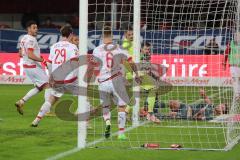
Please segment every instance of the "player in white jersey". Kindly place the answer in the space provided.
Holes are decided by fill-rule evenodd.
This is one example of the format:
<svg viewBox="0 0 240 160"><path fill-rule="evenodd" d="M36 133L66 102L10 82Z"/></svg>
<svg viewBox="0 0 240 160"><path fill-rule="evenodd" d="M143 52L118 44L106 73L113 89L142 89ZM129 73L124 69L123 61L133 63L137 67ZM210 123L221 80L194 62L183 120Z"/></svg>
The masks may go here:
<svg viewBox="0 0 240 160"><path fill-rule="evenodd" d="M102 65L101 66L99 75L97 77L99 84L99 91L101 104L103 108L103 117L106 123L105 137L108 138L110 137L110 133L111 123L110 121L111 115L110 111L111 99L115 102L118 107L118 126L119 130L118 139L122 139L122 140L126 139L124 132L126 120L126 115L125 110L126 106L129 102L129 98L125 87L125 83L124 78L122 74L123 67L122 62L126 61L130 62L132 68L136 74L136 78L137 82L140 82L137 71L136 70L136 66L132 63L131 59L132 59L126 50L121 49L119 45L114 45L112 41L112 32L109 27L105 27L103 32L103 44L94 49L93 56L100 60Z"/></svg>
<svg viewBox="0 0 240 160"><path fill-rule="evenodd" d="M30 99L33 96L37 94L44 89L48 88L49 87L48 82L48 77L41 65L42 62L45 66L47 62L41 57L40 53L40 49L38 45L38 43L36 39L38 29L37 24L33 21L31 21L27 23L27 34L23 36L23 37L20 42L20 45L19 54L23 59L23 67L26 74L31 80L33 83L35 87L28 92L25 96L15 103L18 112L23 115L23 107L24 103ZM48 96L48 92L46 89L45 94L45 98L49 97Z"/></svg>
<svg viewBox="0 0 240 160"><path fill-rule="evenodd" d="M51 47L50 51L49 60L51 63L51 73L52 73L61 67L64 63L68 61L75 60L77 61L79 58L78 59L79 54L77 46L74 44L70 43L71 39L73 35L73 29L68 25L62 27L60 31L62 36L62 40L56 43ZM45 100L45 101L40 110L37 116L33 122L32 123L32 127L37 127L40 121L46 113L50 110L51 106L55 104L56 102L63 94L62 92L59 92L53 89L52 90L49 99ZM77 78L78 70L76 69L70 73L63 79L54 79L55 77L51 80L53 80L55 84L67 84L65 85L76 84L77 86ZM58 73L56 74L60 74L62 73ZM61 77L61 76L62 75L58 76Z"/></svg>

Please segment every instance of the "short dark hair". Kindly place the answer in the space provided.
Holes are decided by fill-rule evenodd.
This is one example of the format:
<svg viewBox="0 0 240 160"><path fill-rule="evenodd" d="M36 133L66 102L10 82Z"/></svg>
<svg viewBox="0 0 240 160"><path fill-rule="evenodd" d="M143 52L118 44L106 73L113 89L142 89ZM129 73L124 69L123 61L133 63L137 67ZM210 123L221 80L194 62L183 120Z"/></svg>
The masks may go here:
<svg viewBox="0 0 240 160"><path fill-rule="evenodd" d="M65 25L61 27L60 32L62 37L69 37L70 34L73 33L73 30L71 26L69 25Z"/></svg>
<svg viewBox="0 0 240 160"><path fill-rule="evenodd" d="M104 37L108 37L112 36L112 31L110 26L104 26L103 31L103 35Z"/></svg>
<svg viewBox="0 0 240 160"><path fill-rule="evenodd" d="M150 47L152 45L148 42L144 42L143 44L142 42L141 48L143 48L145 46Z"/></svg>
<svg viewBox="0 0 240 160"><path fill-rule="evenodd" d="M33 20L29 21L26 23L26 29L29 27L33 26L31 25L36 25L38 24L34 21Z"/></svg>

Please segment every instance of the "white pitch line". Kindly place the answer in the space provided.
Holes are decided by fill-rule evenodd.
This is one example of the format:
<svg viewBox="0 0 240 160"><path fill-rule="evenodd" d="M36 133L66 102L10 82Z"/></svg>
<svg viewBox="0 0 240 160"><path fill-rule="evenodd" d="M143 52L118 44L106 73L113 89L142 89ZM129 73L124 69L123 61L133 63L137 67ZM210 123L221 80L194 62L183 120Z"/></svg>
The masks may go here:
<svg viewBox="0 0 240 160"><path fill-rule="evenodd" d="M57 160L64 157L68 156L77 152L85 148L73 148L73 149L63 152L51 157L50 157L45 160ZM87 143L86 147L89 147L102 142L106 139L105 138L101 138L92 142ZM141 123L137 126L131 127L126 128L126 132L136 128L144 125L148 123L149 123L149 121L145 121ZM211 95L210 94L209 98L213 98L215 96L219 94L220 93L216 93ZM198 100L190 104L197 103L198 103L202 101L201 99L199 100ZM112 134L112 136L116 136L118 132L116 132ZM223 93L229 90L230 89L225 89L223 92Z"/></svg>
<svg viewBox="0 0 240 160"><path fill-rule="evenodd" d="M136 128L144 125L148 123L149 123L149 121L145 121L141 123L137 126L132 126L125 129L126 132L130 131ZM104 138L101 138L95 141L91 142L90 141L87 145L87 147L89 147L101 142L102 142L107 139ZM114 136L115 136L119 133L117 132L116 132L111 135Z"/></svg>
<svg viewBox="0 0 240 160"><path fill-rule="evenodd" d="M75 153L85 148L73 148L73 149L63 152L51 157L50 157L45 160L56 160L67 156ZM87 143L86 147L94 146L95 145L104 141L105 140L106 140L105 138L101 138L99 139L98 139L92 142ZM133 126L126 128L125 132L126 131L127 132L132 130L136 128L144 125L151 122L148 121L145 121L141 123L137 126ZM118 133L119 132L115 132L111 135L112 137L117 135Z"/></svg>
<svg viewBox="0 0 240 160"><path fill-rule="evenodd" d="M81 148L73 148L73 149L60 153L52 157L47 158L46 160L56 160L67 156L77 152L81 150Z"/></svg>

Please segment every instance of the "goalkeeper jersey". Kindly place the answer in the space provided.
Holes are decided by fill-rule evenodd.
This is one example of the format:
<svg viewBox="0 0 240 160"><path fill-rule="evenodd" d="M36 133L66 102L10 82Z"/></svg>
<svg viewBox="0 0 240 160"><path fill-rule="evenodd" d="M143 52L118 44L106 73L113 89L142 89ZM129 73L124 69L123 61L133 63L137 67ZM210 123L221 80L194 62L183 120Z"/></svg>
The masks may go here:
<svg viewBox="0 0 240 160"><path fill-rule="evenodd" d="M127 40L126 37L123 41L122 46L123 49L127 50L129 55L133 57L133 41ZM124 63L124 64L126 71L126 79L128 80L132 80L133 78L133 74L131 70L131 66L130 68L129 64Z"/></svg>
<svg viewBox="0 0 240 160"><path fill-rule="evenodd" d="M202 103L196 104L186 105L188 104L181 103L178 111L177 112L177 117L175 118L183 119L187 119L188 108L189 106L192 110L192 116L193 116L197 113L203 108L205 108L205 112L203 114L205 115L203 115L206 119L207 120L213 119L213 117L214 105Z"/></svg>
<svg viewBox="0 0 240 160"><path fill-rule="evenodd" d="M127 40L126 37L123 41L122 46L125 50L127 50L130 55L133 56L133 41Z"/></svg>
<svg viewBox="0 0 240 160"><path fill-rule="evenodd" d="M140 74L142 79L142 82L141 87L146 90L149 90L157 87L156 80L154 76L151 71L152 69L151 59L151 55L149 54L141 54L141 62L142 66Z"/></svg>
<svg viewBox="0 0 240 160"><path fill-rule="evenodd" d="M190 106L192 110L192 116L193 116L197 113L203 108L205 108L205 110L203 114L203 115L206 119L207 120L213 119L213 117L214 105L210 104L200 103L198 104L194 104L190 105Z"/></svg>

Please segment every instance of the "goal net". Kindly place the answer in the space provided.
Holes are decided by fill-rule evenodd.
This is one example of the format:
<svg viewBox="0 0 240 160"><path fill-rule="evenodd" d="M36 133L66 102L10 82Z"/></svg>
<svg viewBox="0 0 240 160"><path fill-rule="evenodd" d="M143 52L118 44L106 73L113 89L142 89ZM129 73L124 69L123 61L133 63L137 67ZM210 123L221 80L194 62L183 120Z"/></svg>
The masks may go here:
<svg viewBox="0 0 240 160"><path fill-rule="evenodd" d="M154 70L157 74L150 75L145 71L141 71L141 75L144 83L151 86L151 80L156 81L158 85L151 87L140 85L140 104L138 110L137 104L128 106L126 110L127 114L127 119L125 129L126 140L118 139L119 130L118 123L118 109L113 102L111 108L111 133L110 137L106 139L104 135L106 128L106 124L103 118L99 95L98 82L96 81L90 83L88 89L88 100L92 110L96 111L90 115L88 123L87 138L87 147L93 147L140 148L142 145L159 149L164 149L179 148L189 150L229 150L238 142L240 131L240 114L236 88L238 88L238 84L231 77L229 62L224 67L225 53L226 46L234 41L234 34L238 32L239 28L239 0L141 0L140 6L135 5L133 0L89 0L88 5L88 45L89 53L100 44L102 44L102 32L105 25L112 26L114 43L119 44L135 57L141 57L139 66L151 64L159 64ZM140 34L141 50L134 50L133 45L138 46L135 39L130 38L132 33ZM129 96L132 100L137 98L133 96L132 78L128 79L126 75L129 84L121 87L127 87ZM140 21L133 21L137 13L134 7L139 7L140 17ZM134 120L139 122L138 125L133 125L133 118L137 112L138 117ZM141 28L140 33L136 33L137 27Z"/></svg>

